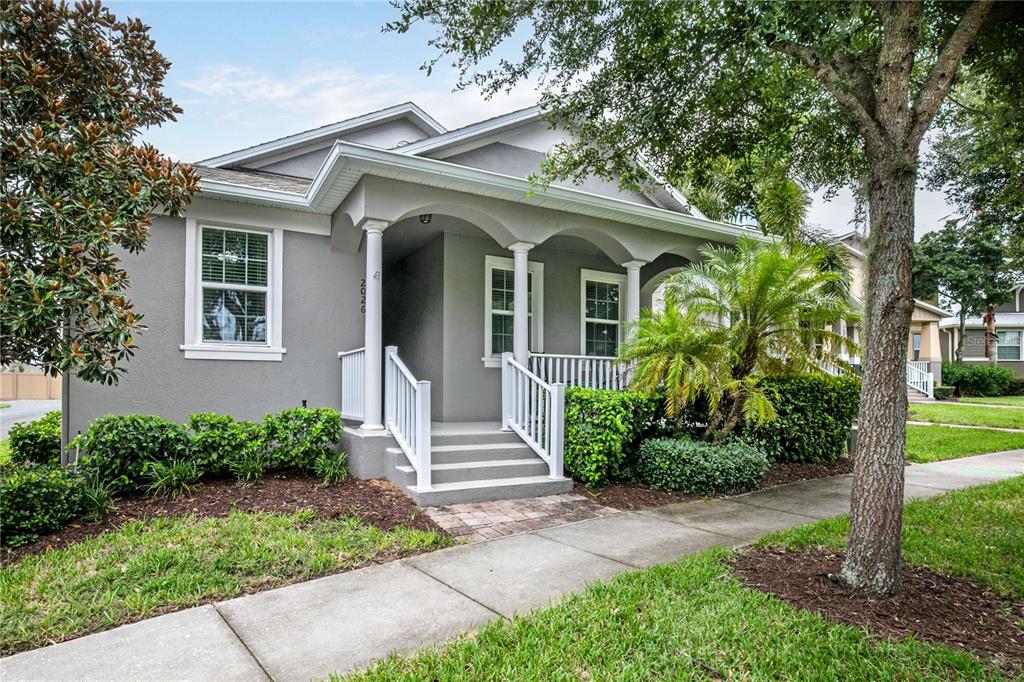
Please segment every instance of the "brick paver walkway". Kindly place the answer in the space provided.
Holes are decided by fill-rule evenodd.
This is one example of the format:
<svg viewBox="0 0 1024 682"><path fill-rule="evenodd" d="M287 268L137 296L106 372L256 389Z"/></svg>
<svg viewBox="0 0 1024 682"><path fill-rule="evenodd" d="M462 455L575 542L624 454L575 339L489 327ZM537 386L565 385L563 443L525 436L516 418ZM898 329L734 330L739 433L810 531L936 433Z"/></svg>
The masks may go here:
<svg viewBox="0 0 1024 682"><path fill-rule="evenodd" d="M426 512L439 526L451 535L470 543L602 517L621 513L619 509L603 506L579 494L568 493L534 498L459 504L427 508Z"/></svg>

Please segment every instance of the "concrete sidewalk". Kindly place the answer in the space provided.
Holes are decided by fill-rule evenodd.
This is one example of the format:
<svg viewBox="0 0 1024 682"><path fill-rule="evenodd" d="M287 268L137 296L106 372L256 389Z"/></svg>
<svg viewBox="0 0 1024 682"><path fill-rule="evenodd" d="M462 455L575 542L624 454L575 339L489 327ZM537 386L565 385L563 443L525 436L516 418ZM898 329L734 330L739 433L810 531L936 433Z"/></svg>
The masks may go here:
<svg viewBox="0 0 1024 682"><path fill-rule="evenodd" d="M0 660L2 680L306 680L364 667L393 651L408 652L447 640L496 618L512 616L546 604L593 581L606 579L622 572L672 560L714 545L738 546L765 534L849 511L850 475L791 484L727 499L691 502L607 517L449 549L166 615ZM905 498L929 497L951 490L1024 474L1024 449L907 468Z"/></svg>

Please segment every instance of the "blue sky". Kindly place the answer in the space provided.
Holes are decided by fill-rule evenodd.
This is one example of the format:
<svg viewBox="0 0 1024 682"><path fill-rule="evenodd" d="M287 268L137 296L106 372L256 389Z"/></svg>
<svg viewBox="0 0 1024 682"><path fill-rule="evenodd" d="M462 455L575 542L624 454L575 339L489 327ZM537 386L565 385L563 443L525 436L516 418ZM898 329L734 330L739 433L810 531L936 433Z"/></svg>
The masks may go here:
<svg viewBox="0 0 1024 682"><path fill-rule="evenodd" d="M164 89L184 110L177 123L148 131L145 138L176 159L195 161L405 101L414 101L448 128L534 104L536 97L528 85L487 102L477 91L452 92L457 76L444 62L429 78L419 67L433 55L425 43L431 34L427 27L402 35L381 32L381 27L397 13L385 2L109 2L116 15L137 17L148 24L159 49L173 64ZM847 231L853 204L847 192L828 203L816 197L809 220L838 232ZM917 232L934 229L950 211L940 195L921 191L917 198Z"/></svg>

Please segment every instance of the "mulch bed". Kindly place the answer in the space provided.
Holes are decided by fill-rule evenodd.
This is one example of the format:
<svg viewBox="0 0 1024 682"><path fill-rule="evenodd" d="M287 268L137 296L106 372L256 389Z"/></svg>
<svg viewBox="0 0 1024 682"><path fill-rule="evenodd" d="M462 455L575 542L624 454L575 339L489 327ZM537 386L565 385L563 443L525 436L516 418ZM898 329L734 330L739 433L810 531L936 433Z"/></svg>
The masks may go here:
<svg viewBox="0 0 1024 682"><path fill-rule="evenodd" d="M601 488L589 489L577 483L574 491L598 502L603 505L622 510L634 510L660 506L680 502L702 499L708 496L663 490L632 482L616 482ZM833 462L823 464L773 463L759 489L762 489L799 481L821 478L851 473L853 469L853 461L843 456Z"/></svg>
<svg viewBox="0 0 1024 682"><path fill-rule="evenodd" d="M745 585L773 595L799 608L819 613L841 623L862 627L876 636L901 641L909 636L953 647L964 648L983 658L992 658L1008 672L1024 673L1024 631L1017 623L1024 621L1024 604L1009 604L966 580L937 573L926 568L904 564L901 590L895 596L884 598L869 598L831 577L839 573L844 555L826 550L794 552L772 548L749 548L735 555L732 561L733 571Z"/></svg>
<svg viewBox="0 0 1024 682"><path fill-rule="evenodd" d="M3 548L3 562L65 546L102 533L134 520L191 515L202 517L225 517L233 511L250 512L256 511L290 513L305 509L313 509L321 519L330 519L355 516L384 530L390 530L400 525L445 533L433 520L393 483L381 480L362 480L350 477L344 481L330 486L323 485L317 478L305 474L283 473L268 476L248 486L241 486L230 480L205 482L195 487L189 495L174 498L152 497L135 497L117 500L115 510L104 521L93 523L77 521L58 532L46 535L27 545L15 549Z"/></svg>

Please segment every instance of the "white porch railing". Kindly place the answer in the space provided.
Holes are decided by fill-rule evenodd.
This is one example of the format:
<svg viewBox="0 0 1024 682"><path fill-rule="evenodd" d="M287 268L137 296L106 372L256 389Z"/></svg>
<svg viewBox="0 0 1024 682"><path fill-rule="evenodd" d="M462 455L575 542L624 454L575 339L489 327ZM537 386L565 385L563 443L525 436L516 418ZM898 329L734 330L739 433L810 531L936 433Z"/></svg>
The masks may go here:
<svg viewBox="0 0 1024 682"><path fill-rule="evenodd" d="M929 398L933 398L934 373L928 371L929 363L921 361L908 361L906 364L906 375L907 385L913 389L924 394Z"/></svg>
<svg viewBox="0 0 1024 682"><path fill-rule="evenodd" d="M543 381L550 383L562 383L568 386L575 386L598 389L623 390L629 385L628 373L614 364L615 357L548 354L531 354L529 360L529 369Z"/></svg>
<svg viewBox="0 0 1024 682"><path fill-rule="evenodd" d="M417 490L431 490L431 385L429 381L418 381L398 356L397 347L388 345L385 349L384 403L385 425L395 439L416 472Z"/></svg>
<svg viewBox="0 0 1024 682"><path fill-rule="evenodd" d="M502 428L516 432L549 466L549 477L560 480L563 476L564 428L564 383L547 383L536 374L514 360L511 353L503 353L502 360Z"/></svg>
<svg viewBox="0 0 1024 682"><path fill-rule="evenodd" d="M364 419L365 383L366 376L365 367L365 347L338 353L341 364L341 414L344 419L359 420Z"/></svg>

